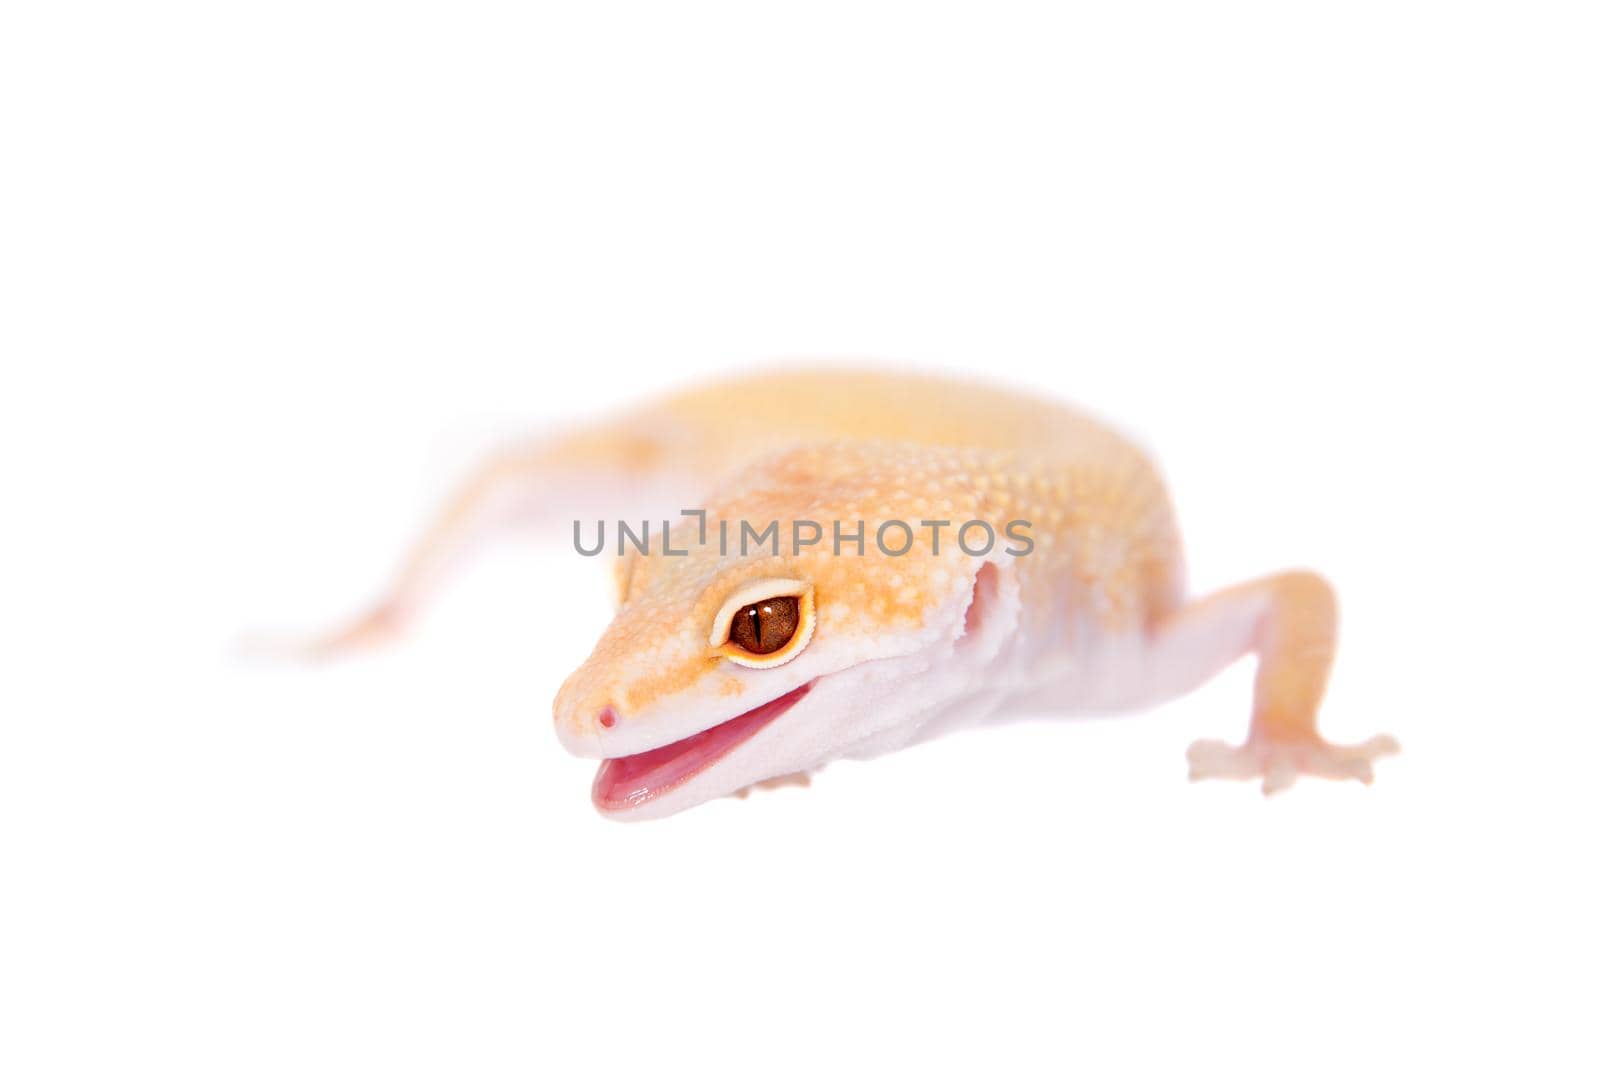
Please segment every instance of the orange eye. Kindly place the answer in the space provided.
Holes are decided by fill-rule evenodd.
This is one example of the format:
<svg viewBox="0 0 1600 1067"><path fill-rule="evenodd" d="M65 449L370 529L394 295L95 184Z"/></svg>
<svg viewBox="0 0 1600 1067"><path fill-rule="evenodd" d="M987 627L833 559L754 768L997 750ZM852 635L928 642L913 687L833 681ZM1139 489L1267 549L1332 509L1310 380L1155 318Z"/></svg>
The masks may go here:
<svg viewBox="0 0 1600 1067"><path fill-rule="evenodd" d="M806 648L815 630L816 618L814 595L809 583L791 578L769 578L751 582L730 594L714 617L708 637L708 647L717 655L741 666L760 669L778 667L791 661Z"/></svg>
<svg viewBox="0 0 1600 1067"><path fill-rule="evenodd" d="M744 606L733 615L729 631L729 640L747 653L764 656L778 652L788 645L799 629L801 618L800 598L792 596L779 596Z"/></svg>

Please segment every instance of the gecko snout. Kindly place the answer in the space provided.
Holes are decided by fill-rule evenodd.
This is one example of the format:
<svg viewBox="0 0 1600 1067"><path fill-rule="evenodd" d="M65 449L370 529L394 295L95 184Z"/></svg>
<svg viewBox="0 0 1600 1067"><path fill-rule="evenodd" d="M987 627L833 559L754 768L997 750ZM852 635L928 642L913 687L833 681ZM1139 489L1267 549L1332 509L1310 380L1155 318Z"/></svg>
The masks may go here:
<svg viewBox="0 0 1600 1067"><path fill-rule="evenodd" d="M577 684L575 679L570 679L553 700L553 716L557 737L568 751L585 758L603 757L602 741L625 732L623 705L619 704L609 686L593 686Z"/></svg>

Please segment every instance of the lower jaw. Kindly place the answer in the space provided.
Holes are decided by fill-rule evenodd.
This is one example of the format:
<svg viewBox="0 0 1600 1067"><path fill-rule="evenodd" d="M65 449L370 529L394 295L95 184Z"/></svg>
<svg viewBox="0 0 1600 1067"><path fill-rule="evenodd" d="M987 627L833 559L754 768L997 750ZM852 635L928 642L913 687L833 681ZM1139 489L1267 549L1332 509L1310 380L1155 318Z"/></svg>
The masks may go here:
<svg viewBox="0 0 1600 1067"><path fill-rule="evenodd" d="M646 809L709 769L797 703L811 689L809 683L725 722L677 742L641 753L601 761L592 790L592 801L603 814L622 817L632 814L645 815Z"/></svg>

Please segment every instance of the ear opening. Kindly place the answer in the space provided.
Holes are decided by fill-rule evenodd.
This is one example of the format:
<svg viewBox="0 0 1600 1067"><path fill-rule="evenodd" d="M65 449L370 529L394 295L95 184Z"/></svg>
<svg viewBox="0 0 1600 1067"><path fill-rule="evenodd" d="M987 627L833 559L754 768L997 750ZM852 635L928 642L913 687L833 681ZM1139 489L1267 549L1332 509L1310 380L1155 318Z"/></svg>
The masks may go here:
<svg viewBox="0 0 1600 1067"><path fill-rule="evenodd" d="M974 577L972 598L968 605L964 619L964 629L957 641L957 648L961 649L981 639L986 629L993 625L996 612L1000 602L999 569L993 562L984 562Z"/></svg>

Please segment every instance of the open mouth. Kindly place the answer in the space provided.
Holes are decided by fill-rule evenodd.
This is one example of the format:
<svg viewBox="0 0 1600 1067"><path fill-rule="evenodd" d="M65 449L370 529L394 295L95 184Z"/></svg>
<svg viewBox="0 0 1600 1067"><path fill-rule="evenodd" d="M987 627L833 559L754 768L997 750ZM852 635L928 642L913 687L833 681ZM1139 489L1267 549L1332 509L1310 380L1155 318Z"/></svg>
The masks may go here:
<svg viewBox="0 0 1600 1067"><path fill-rule="evenodd" d="M752 710L686 738L652 750L602 761L593 786L592 797L595 806L604 811L618 811L636 807L673 790L718 761L799 701L811 687L810 682Z"/></svg>

